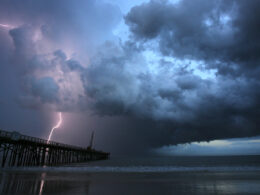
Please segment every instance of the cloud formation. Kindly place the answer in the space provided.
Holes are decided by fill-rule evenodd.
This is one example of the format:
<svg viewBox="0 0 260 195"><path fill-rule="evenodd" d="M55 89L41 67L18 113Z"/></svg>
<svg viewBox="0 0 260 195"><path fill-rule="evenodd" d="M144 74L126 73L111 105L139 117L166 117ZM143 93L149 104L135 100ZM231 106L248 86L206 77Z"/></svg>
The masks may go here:
<svg viewBox="0 0 260 195"><path fill-rule="evenodd" d="M152 1L132 8L125 18L126 22L129 26L134 39L146 49L148 42L158 41L158 48L162 55L173 57L176 62L159 60L155 72L153 67L140 57L140 48L131 47L131 49L127 48L128 43L122 47L122 53L118 48L110 57L104 56L98 56L98 62L91 63L87 70L85 80L89 83L85 87L86 95L92 97L95 107L100 114L128 115L136 120L136 130L141 122L149 125L142 125L142 132L149 128L149 133L139 134L148 140L153 140L150 145L171 144L227 138L254 136L259 134L259 92L255 89L259 89L259 59L258 50L260 45L257 33L259 29L257 12L252 11L259 6L258 0L247 3L240 1L231 1L227 3L223 1L184 1L177 4L172 4L165 1ZM203 64L202 71L216 69L216 76L211 79L204 79L190 70L192 65L187 60ZM169 137L165 136L161 140L157 136L165 131ZM147 119L148 123L145 123L140 119ZM156 124L151 128L150 124ZM181 66L177 63L179 59Z"/></svg>
<svg viewBox="0 0 260 195"><path fill-rule="evenodd" d="M260 5L260 1L254 0L249 2L239 1L224 1L220 0L210 1L198 0L192 1L184 0L177 4L172 4L166 1L152 1L132 8L125 18L126 22L129 26L131 31L136 39L146 41L157 39L159 43L160 51L165 55L181 58L187 58L201 60L206 60L210 64L215 64L214 68L218 68L219 73L226 73L241 74L245 74L248 70L252 73L255 71L249 68L257 68L259 61L259 39L258 35L260 30L259 18L259 14L256 10ZM241 72L238 72L237 68L241 68ZM207 67L212 69L212 66Z"/></svg>
<svg viewBox="0 0 260 195"><path fill-rule="evenodd" d="M217 1L196 0L192 1L184 0L174 4L167 1L152 1L133 7L124 19L131 33L129 38L125 43L111 33L122 17L119 9L115 6L94 1L80 1L76 3L72 1L48 1L33 3L28 0L26 4L15 0L16 8L8 1L3 1L0 10L1 22L7 21L12 25L18 25L7 33L0 34L0 41L5 37L9 37L5 47L10 49L8 63L3 55L0 60L5 60L6 70L12 66L19 83L19 97L17 102L24 107L38 109L48 105L55 111L78 112L84 115L91 113L100 118L109 116L115 119L115 124L109 131L120 139L125 140L121 147L122 150L144 151L150 148L173 144L237 137L247 137L259 135L260 97L259 63L260 33L259 14L255 10L259 5L259 1ZM7 19L7 9L13 17ZM21 8L16 12L17 6Z"/></svg>
<svg viewBox="0 0 260 195"><path fill-rule="evenodd" d="M90 64L82 73L83 83L86 96L92 104L97 113L101 115L120 115L127 116L135 120L135 128L148 133L140 133L144 138L153 140L152 145L161 144L161 140L155 141L162 132L164 135L165 144L172 144L183 143L193 141L201 141L233 137L253 136L259 134L258 126L259 104L258 106L259 92L256 90L259 86L259 82L244 77L232 78L220 75L213 79L203 79L191 71L170 62L160 61L159 66L156 73L149 69L149 65L141 58L136 58L137 54L131 50L133 58L129 57L128 50L122 50L124 51L121 55L115 52L116 56L105 57L97 56L98 62Z"/></svg>

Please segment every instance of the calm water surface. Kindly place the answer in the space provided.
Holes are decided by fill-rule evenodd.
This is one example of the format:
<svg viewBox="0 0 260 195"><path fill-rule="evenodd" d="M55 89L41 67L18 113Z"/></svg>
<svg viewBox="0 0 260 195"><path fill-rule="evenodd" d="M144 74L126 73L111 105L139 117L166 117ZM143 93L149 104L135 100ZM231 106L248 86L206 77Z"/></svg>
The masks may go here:
<svg viewBox="0 0 260 195"><path fill-rule="evenodd" d="M59 167L49 167L39 168L35 167L23 168L2 169L0 175L0 194L76 194L112 194L180 194L260 194L260 156L227 156L225 157L165 157L143 158L115 157L107 161L91 162L87 164L76 164Z"/></svg>

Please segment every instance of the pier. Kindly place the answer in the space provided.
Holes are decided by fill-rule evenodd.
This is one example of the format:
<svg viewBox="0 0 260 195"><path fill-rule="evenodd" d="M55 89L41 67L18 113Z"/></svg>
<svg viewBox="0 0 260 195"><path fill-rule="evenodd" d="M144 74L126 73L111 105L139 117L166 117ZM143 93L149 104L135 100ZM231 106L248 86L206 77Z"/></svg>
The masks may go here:
<svg viewBox="0 0 260 195"><path fill-rule="evenodd" d="M86 148L75 146L65 144L46 140L21 134L17 132L12 132L0 130L0 154L1 164L0 166L4 167L23 166L52 166L71 163L76 163L92 161L97 160L103 160L108 159L110 155L109 153L95 150L90 147Z"/></svg>

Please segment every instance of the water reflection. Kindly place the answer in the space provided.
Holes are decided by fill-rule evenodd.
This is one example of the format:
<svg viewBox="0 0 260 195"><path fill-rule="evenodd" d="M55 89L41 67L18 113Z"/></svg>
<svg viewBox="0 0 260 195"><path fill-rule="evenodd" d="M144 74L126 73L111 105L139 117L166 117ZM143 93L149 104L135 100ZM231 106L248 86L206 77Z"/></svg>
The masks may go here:
<svg viewBox="0 0 260 195"><path fill-rule="evenodd" d="M20 174L12 174L4 173L2 177L1 178L1 194L14 194L19 192L21 194L37 194L40 183L40 182L37 178L33 178L19 175Z"/></svg>
<svg viewBox="0 0 260 195"><path fill-rule="evenodd" d="M75 185L75 182L73 182L73 178L69 177L61 177L54 174L48 174L44 172L42 173L9 173L8 172L0 174L0 194L10 195L19 194L26 194L24 195L33 194L37 195L50 194L71 194L75 187L78 187L77 191L81 194L88 194L89 185L89 181L84 181L84 185L81 187Z"/></svg>
<svg viewBox="0 0 260 195"><path fill-rule="evenodd" d="M42 195L43 189L44 186L46 173L45 172L41 174L41 181L40 186L39 195Z"/></svg>
<svg viewBox="0 0 260 195"><path fill-rule="evenodd" d="M64 195L69 194L82 194L87 195L94 194L104 194L113 195L122 194L126 195L139 194L157 194L208 194L206 195L215 194L221 195L232 194L260 194L260 172L227 172L223 173L205 172L189 172L155 173L103 173L63 172L20 172L8 171L0 173L0 193L5 195L24 194L26 195L31 194L41 195L50 194L60 194Z"/></svg>

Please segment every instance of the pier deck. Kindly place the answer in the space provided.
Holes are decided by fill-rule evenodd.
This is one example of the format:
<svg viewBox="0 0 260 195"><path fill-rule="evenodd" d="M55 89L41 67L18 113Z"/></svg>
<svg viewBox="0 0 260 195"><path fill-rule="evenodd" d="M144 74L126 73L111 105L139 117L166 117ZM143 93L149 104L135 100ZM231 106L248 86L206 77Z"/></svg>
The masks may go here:
<svg viewBox="0 0 260 195"><path fill-rule="evenodd" d="M84 162L96 160L103 160L108 159L110 154L105 152L99 151L92 149L75 146L65 144L46 140L34 137L23 135L17 132L11 132L0 130L0 152L1 166L3 167L10 166L8 167L17 166L50 166L62 164Z"/></svg>

